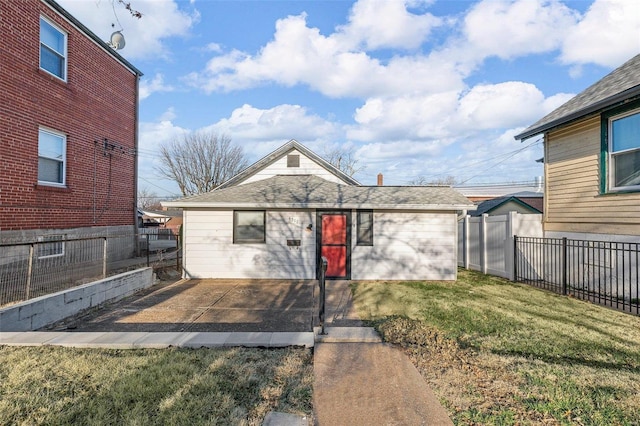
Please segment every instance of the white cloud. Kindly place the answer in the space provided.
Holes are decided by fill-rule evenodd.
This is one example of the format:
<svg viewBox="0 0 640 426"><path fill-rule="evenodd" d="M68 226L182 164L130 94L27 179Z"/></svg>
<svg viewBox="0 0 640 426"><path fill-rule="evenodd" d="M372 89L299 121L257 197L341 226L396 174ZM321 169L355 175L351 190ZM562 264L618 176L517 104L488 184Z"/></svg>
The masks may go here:
<svg viewBox="0 0 640 426"><path fill-rule="evenodd" d="M425 93L386 98L372 98L367 100L363 106L357 109L354 118L357 124L347 127L347 138L368 142L379 140L397 140L410 139L418 141L427 141L435 139L463 138L478 134L486 129L506 129L535 121L566 100L569 95L558 96L549 100L532 84L520 82L504 82L506 83L478 85L465 92L461 91L452 91L433 94Z"/></svg>
<svg viewBox="0 0 640 426"><path fill-rule="evenodd" d="M335 124L315 115L309 113L305 108L298 105L281 105L268 109L260 109L246 104L234 110L229 117L221 120L207 128L220 133L232 134L235 141L272 141L276 140L282 143L291 139L296 139L302 141L335 137L338 130Z"/></svg>
<svg viewBox="0 0 640 426"><path fill-rule="evenodd" d="M532 84L520 82L505 82L491 85L487 84L475 86L463 96L459 103L457 114L457 121L461 127L469 129L502 129L520 125L524 122L531 121L533 117L541 116L544 110L543 106L545 101L544 95Z"/></svg>
<svg viewBox="0 0 640 426"><path fill-rule="evenodd" d="M139 99L141 100L145 99L150 96L154 93L161 92L170 92L174 90L172 86L164 83L164 76L158 72L150 81L144 75L140 81L139 90Z"/></svg>
<svg viewBox="0 0 640 426"><path fill-rule="evenodd" d="M428 36L432 29L442 23L441 19L429 14L418 15L408 12L406 1L359 0L352 8L349 17L349 24L338 27L335 37L341 39L346 44L353 47L362 45L369 50L384 48L415 49L419 47Z"/></svg>
<svg viewBox="0 0 640 426"><path fill-rule="evenodd" d="M94 1L61 0L57 1L75 17L103 40L108 41L111 33L122 28L122 32L126 40L125 49L118 51L127 59L140 59L170 56L163 41L172 37L181 37L187 35L190 29L199 18L197 12L188 13L179 9L178 3L172 0L136 0L132 7L142 13L142 18L136 19L123 7L108 0Z"/></svg>
<svg viewBox="0 0 640 426"><path fill-rule="evenodd" d="M429 15L413 15L408 13L403 2L365 1L354 4L350 23L329 36L322 35L318 29L308 27L305 14L284 18L277 21L273 40L269 42L255 55L235 50L212 58L203 72L189 74L188 82L208 92L249 89L269 82L275 82L287 87L303 84L329 97L365 97L456 87L461 87L461 76L455 64L438 55L395 56L384 62L371 56L359 46L396 47L402 43L409 47L420 44L436 20ZM387 27L395 29L388 33Z"/></svg>
<svg viewBox="0 0 640 426"><path fill-rule="evenodd" d="M519 0L515 1L501 0L484 0L473 7L464 19L464 31L465 41L468 45L468 52L481 59L490 56L496 56L506 60L522 55L552 51L559 47L568 29L575 25L577 18L576 13L558 1L536 0Z"/></svg>
<svg viewBox="0 0 640 426"><path fill-rule="evenodd" d="M563 41L561 61L566 64L582 64L593 63L607 67L617 67L640 52L640 3L636 0L596 0L587 11L583 19L575 26L569 28L568 35ZM573 73L579 73L581 68L574 68Z"/></svg>

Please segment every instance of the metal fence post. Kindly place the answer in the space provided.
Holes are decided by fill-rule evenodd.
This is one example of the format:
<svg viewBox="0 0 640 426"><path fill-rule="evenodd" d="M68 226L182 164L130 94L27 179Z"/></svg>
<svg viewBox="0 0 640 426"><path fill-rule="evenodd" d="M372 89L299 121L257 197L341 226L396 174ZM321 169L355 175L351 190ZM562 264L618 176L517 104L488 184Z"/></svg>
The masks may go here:
<svg viewBox="0 0 640 426"><path fill-rule="evenodd" d="M562 280L561 282L563 295L567 295L567 242L567 238L563 236L562 241Z"/></svg>
<svg viewBox="0 0 640 426"><path fill-rule="evenodd" d="M146 236L146 266L149 267L150 263L150 234L147 233Z"/></svg>
<svg viewBox="0 0 640 426"><path fill-rule="evenodd" d="M321 258L320 279L319 283L320 287L320 291L319 298L320 296L319 307L319 318L321 326L321 335L326 335L325 328L325 298L326 294L325 283L325 276L327 268L327 259L323 256Z"/></svg>
<svg viewBox="0 0 640 426"><path fill-rule="evenodd" d="M518 271L517 267L518 261L517 251L518 243L518 236L514 234L513 239L513 281L517 281L518 277Z"/></svg>
<svg viewBox="0 0 640 426"><path fill-rule="evenodd" d="M102 279L106 278L107 274L107 260L108 246L107 237L103 237L103 256L102 275Z"/></svg>
<svg viewBox="0 0 640 426"><path fill-rule="evenodd" d="M30 290L32 277L33 267L34 247L34 243L30 244L29 254L28 265L27 279L26 286L26 299L27 301L30 297Z"/></svg>

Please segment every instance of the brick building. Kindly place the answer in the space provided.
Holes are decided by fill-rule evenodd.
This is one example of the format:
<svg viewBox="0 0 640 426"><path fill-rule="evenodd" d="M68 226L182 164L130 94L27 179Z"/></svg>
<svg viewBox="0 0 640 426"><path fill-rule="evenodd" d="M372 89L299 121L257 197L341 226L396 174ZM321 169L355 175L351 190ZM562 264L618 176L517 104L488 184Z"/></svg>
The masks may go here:
<svg viewBox="0 0 640 426"><path fill-rule="evenodd" d="M134 234L137 221L136 197L137 161L138 81L142 73L61 7L54 0L3 1L0 10L0 30L3 40L0 50L0 150L0 242L22 242L95 235Z"/></svg>

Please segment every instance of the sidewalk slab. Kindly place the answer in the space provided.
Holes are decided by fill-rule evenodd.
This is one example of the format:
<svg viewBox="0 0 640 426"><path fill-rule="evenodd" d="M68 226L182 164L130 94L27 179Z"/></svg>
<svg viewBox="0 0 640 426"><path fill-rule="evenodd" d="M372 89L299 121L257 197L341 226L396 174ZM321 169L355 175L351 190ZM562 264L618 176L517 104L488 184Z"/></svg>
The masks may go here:
<svg viewBox="0 0 640 426"><path fill-rule="evenodd" d="M196 348L207 347L222 347L232 334L231 332L194 332L190 338L186 340L184 340L181 344L182 347Z"/></svg>
<svg viewBox="0 0 640 426"><path fill-rule="evenodd" d="M281 332L279 333L273 333L271 339L270 343L270 347L279 347L298 346L303 347L310 348L314 346L314 337L313 333L309 332Z"/></svg>
<svg viewBox="0 0 640 426"><path fill-rule="evenodd" d="M57 337L59 333L45 332L39 332L36 331L32 332L0 332L0 344L4 345L19 346L39 346L47 344L51 340Z"/></svg>
<svg viewBox="0 0 640 426"><path fill-rule="evenodd" d="M316 421L321 425L428 425L432 426L453 425L446 411L441 405L420 374L407 357L398 349L382 343L321 343L316 345L314 352L314 373L313 402Z"/></svg>
<svg viewBox="0 0 640 426"><path fill-rule="evenodd" d="M149 348L158 349L173 347L199 348L204 347L270 347L268 348L295 346L313 347L314 343L313 333L309 332L2 332L0 336L0 345L23 346L35 346L50 345L67 347L123 349Z"/></svg>

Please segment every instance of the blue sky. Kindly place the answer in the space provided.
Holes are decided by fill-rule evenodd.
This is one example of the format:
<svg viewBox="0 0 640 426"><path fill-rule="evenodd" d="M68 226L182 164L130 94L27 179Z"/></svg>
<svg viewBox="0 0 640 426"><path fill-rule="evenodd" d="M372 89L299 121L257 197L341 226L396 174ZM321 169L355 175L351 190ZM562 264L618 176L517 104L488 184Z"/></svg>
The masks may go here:
<svg viewBox="0 0 640 426"><path fill-rule="evenodd" d="M158 176L157 146L188 131L207 130L227 135L244 149L252 163L293 138L321 155L335 148L353 149L363 170L354 176L363 184L375 184L377 173L384 173L385 184L405 185L421 177L430 180L451 176L466 184L525 182L543 174L542 165L534 161L542 156L542 143L536 138L518 143L513 136L640 52L640 4L637 0L517 1L416 0L302 1L128 0L144 17L135 20L113 0L57 0L61 5L106 41L114 28L122 30L127 44L120 53L142 71L140 109L140 186L164 198L180 195L176 185Z"/></svg>

